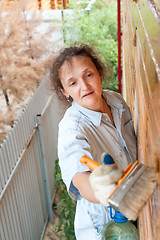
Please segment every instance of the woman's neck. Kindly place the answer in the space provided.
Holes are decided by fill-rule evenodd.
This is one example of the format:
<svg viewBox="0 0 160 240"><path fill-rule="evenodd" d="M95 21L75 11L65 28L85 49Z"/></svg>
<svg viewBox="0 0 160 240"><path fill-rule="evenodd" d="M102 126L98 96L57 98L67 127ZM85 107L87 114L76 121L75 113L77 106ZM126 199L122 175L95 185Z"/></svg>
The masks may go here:
<svg viewBox="0 0 160 240"><path fill-rule="evenodd" d="M113 126L114 126L114 122L113 117L112 115L110 106L108 105L104 98L103 97L102 104L102 113L106 113L109 117Z"/></svg>

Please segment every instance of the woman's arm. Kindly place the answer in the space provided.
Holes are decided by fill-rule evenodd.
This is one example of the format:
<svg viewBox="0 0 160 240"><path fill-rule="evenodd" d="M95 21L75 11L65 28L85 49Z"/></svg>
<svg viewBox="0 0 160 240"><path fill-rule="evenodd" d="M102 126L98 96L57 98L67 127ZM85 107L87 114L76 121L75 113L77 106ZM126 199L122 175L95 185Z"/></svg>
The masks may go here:
<svg viewBox="0 0 160 240"><path fill-rule="evenodd" d="M108 198L110 195L114 190L116 188L117 182L123 175L123 171L117 168L116 164L111 163L113 164L102 164L95 169L92 173L90 171L84 172L82 172L75 174L72 180L73 184L79 191L81 196L85 198L87 200L91 202L96 204L100 203L105 206L108 206Z"/></svg>
<svg viewBox="0 0 160 240"><path fill-rule="evenodd" d="M79 190L81 196L90 202L98 204L100 204L100 203L96 198L92 189L89 179L89 177L91 173L90 171L85 171L87 172L82 172L76 173L73 177L72 181L74 186Z"/></svg>

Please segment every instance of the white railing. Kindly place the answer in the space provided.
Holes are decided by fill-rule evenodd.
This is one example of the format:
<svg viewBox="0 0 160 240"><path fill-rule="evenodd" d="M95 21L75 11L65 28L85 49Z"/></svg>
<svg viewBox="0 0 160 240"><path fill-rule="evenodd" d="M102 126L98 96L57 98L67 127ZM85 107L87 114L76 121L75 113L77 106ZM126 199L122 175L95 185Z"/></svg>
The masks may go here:
<svg viewBox="0 0 160 240"><path fill-rule="evenodd" d="M47 93L46 82L47 78L44 79L19 118L6 138L0 148L0 229L0 239L5 240L35 240L42 239L46 224L49 219L53 223L52 208L52 199L54 192L54 186L55 182L54 177L55 161L57 158L57 139L58 111L58 102L54 96Z"/></svg>

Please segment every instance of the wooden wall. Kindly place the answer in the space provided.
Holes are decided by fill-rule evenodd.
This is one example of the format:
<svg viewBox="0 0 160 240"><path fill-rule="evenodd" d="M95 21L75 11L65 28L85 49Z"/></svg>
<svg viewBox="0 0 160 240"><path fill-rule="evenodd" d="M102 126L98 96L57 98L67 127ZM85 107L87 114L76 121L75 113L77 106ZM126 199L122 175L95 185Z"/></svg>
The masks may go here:
<svg viewBox="0 0 160 240"><path fill-rule="evenodd" d="M59 9L68 8L68 6L69 0L30 0L26 0L26 2L28 1L28 3L27 10L31 11L38 10L42 10ZM21 2L21 0L6 0L5 3L5 7L4 9L6 10L10 8L14 7L15 4L17 4L17 2ZM4 1L2 0L0 0L0 3Z"/></svg>
<svg viewBox="0 0 160 240"><path fill-rule="evenodd" d="M49 9L63 9L68 8L68 2L70 1L66 0L62 1L64 0L38 0L39 2L40 9L46 9L44 10Z"/></svg>
<svg viewBox="0 0 160 240"><path fill-rule="evenodd" d="M138 139L138 157L139 161L148 165L153 166L160 172L160 0L122 0L122 17L123 15L122 30L123 80L123 94L127 102L130 106ZM155 192L145 208L141 212L138 222L141 240L160 240L160 175L159 177L159 182L155 191Z"/></svg>

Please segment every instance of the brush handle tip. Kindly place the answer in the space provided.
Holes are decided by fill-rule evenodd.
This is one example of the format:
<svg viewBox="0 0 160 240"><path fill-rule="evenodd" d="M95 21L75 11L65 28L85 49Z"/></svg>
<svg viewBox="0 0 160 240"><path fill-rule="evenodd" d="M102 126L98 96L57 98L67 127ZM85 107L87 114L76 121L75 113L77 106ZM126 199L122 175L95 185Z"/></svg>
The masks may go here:
<svg viewBox="0 0 160 240"><path fill-rule="evenodd" d="M110 156L112 155L106 154L103 156L103 162L105 165L108 164L114 164L113 158Z"/></svg>

